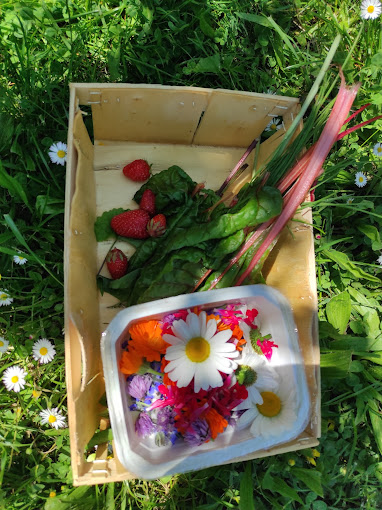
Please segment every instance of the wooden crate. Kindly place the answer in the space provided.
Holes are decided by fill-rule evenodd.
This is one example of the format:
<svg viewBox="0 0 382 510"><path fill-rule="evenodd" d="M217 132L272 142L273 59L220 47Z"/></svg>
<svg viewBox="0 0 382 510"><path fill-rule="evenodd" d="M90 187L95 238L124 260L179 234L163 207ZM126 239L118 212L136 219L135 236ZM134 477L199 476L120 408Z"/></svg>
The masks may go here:
<svg viewBox="0 0 382 510"><path fill-rule="evenodd" d="M118 301L108 294L100 296L96 284L96 275L111 242L96 243L94 232L94 222L97 216L114 207L137 207L131 199L140 185L128 182L122 175L122 167L131 160L143 158L153 164L153 173L177 163L198 182L205 182L208 188L217 189L253 139L260 135L273 116L283 116L283 127L260 145L257 164L262 164L276 148L299 108L298 98L215 89L126 84L71 84L65 219L65 342L69 424L74 485L86 485L124 480L135 477L123 467L116 457L108 458L107 445L99 445L93 462L86 461L85 447L100 425L101 406L99 401L105 391L100 351L100 335L119 309L113 307ZM311 400L311 420L303 433L295 441L264 451L249 454L236 461L262 457L315 446L320 435L320 389L316 283L313 237L311 227L300 222L291 222L280 238L267 261L265 268L267 283L276 287L286 295L292 306L304 359ZM84 114L93 124L94 142L90 137L83 120ZM303 220L311 224L311 210L304 209ZM253 154L247 163L253 166Z"/></svg>

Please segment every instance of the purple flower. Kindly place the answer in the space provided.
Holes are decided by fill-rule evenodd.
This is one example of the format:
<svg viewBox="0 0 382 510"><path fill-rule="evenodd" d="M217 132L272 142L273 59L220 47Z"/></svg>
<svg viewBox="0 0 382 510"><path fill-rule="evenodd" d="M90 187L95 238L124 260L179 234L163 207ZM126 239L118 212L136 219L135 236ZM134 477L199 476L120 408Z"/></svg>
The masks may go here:
<svg viewBox="0 0 382 510"><path fill-rule="evenodd" d="M198 419L193 422L184 435L184 439L186 443L187 443L191 446L199 446L211 438L211 432L208 424L205 419Z"/></svg>
<svg viewBox="0 0 382 510"><path fill-rule="evenodd" d="M173 409L169 406L162 408L158 411L156 423L158 428L164 432L169 433L173 431L175 427L175 413Z"/></svg>
<svg viewBox="0 0 382 510"><path fill-rule="evenodd" d="M139 400L143 399L146 395L149 390L152 383L152 376L145 374L147 375L138 375L134 376L129 385L127 390L130 395L135 398Z"/></svg>
<svg viewBox="0 0 382 510"><path fill-rule="evenodd" d="M155 427L151 419L147 413L141 412L135 424L135 430L137 434L141 437L145 437L151 434L155 429Z"/></svg>

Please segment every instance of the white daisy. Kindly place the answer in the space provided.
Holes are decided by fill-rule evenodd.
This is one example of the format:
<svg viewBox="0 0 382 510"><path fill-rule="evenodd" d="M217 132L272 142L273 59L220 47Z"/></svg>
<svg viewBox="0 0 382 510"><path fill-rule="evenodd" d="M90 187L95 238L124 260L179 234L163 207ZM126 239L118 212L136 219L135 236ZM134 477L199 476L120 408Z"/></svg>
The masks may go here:
<svg viewBox="0 0 382 510"><path fill-rule="evenodd" d="M9 343L10 342L5 339L6 338L0 337L0 353L3 353L7 351Z"/></svg>
<svg viewBox="0 0 382 510"><path fill-rule="evenodd" d="M51 409L47 408L49 409L44 410L39 413L41 418L41 423L44 424L49 424L56 429L66 427L66 418L62 415L59 413L58 408L53 408Z"/></svg>
<svg viewBox="0 0 382 510"><path fill-rule="evenodd" d="M12 391L18 392L25 387L25 378L27 374L23 369L16 365L6 369L3 376L3 382L8 391L14 390Z"/></svg>
<svg viewBox="0 0 382 510"><path fill-rule="evenodd" d="M174 321L172 328L174 335L164 334L163 339L170 344L166 351L165 357L168 362L165 370L172 381L176 382L178 387L186 387L194 378L194 390L197 394L201 389L206 390L210 388L220 387L223 383L220 372L230 374L238 367L234 360L239 354L233 343L229 342L233 334L230 329L217 332L217 321L213 319L207 320L207 314L203 310L198 317L195 313L189 312L185 321L181 320Z"/></svg>
<svg viewBox="0 0 382 510"><path fill-rule="evenodd" d="M359 188L364 187L367 183L367 179L366 175L362 172L357 172L355 176L355 183Z"/></svg>
<svg viewBox="0 0 382 510"><path fill-rule="evenodd" d="M39 361L41 364L46 363L52 361L56 353L53 344L47 339L43 338L35 342L32 349L32 353L35 360Z"/></svg>
<svg viewBox="0 0 382 510"><path fill-rule="evenodd" d="M382 143L376 143L373 148L373 151L376 156L381 157L382 157Z"/></svg>
<svg viewBox="0 0 382 510"><path fill-rule="evenodd" d="M251 403L251 407L244 412L239 418L237 423L238 429L243 429L250 426L250 432L255 436L260 435L265 438L271 436L277 436L294 426L297 416L296 392L290 385L281 383L279 389L274 391L265 390L261 392L263 403L259 404ZM242 402L235 410L241 410L246 409Z"/></svg>
<svg viewBox="0 0 382 510"><path fill-rule="evenodd" d="M49 156L52 162L57 164L64 165L67 159L67 145L62 142L58 142L54 144L49 148Z"/></svg>
<svg viewBox="0 0 382 510"><path fill-rule="evenodd" d="M20 265L24 265L27 261L27 258L24 257L20 255L15 255L13 256L13 260L16 264Z"/></svg>
<svg viewBox="0 0 382 510"><path fill-rule="evenodd" d="M346 204L351 205L353 203L354 199L354 197L353 196L349 196L346 201Z"/></svg>
<svg viewBox="0 0 382 510"><path fill-rule="evenodd" d="M382 265L382 254L378 257L377 262L378 264Z"/></svg>
<svg viewBox="0 0 382 510"><path fill-rule="evenodd" d="M279 378L276 371L267 364L264 357L256 354L251 345L247 343L243 348L241 359L237 360L239 366L235 373L236 378L240 384L243 384L246 388L248 392L248 397L242 404L247 403L248 407L251 403L262 404L263 400L260 393L259 388L266 388L272 390L277 390L279 383Z"/></svg>
<svg viewBox="0 0 382 510"><path fill-rule="evenodd" d="M13 302L13 298L10 297L7 290L0 290L0 306L6 306L12 303Z"/></svg>
<svg viewBox="0 0 382 510"><path fill-rule="evenodd" d="M282 124L280 124L280 119L276 117L272 119L265 128L265 131L274 131L279 130L282 126Z"/></svg>
<svg viewBox="0 0 382 510"><path fill-rule="evenodd" d="M380 1L376 0L363 0L361 4L361 17L364 19L376 19L380 15L382 10Z"/></svg>

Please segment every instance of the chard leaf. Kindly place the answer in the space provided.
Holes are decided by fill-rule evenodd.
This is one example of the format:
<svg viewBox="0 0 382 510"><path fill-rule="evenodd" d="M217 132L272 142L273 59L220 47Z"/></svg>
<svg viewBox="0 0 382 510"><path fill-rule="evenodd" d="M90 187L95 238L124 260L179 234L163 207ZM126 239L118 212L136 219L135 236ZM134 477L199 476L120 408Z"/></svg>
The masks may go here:
<svg viewBox="0 0 382 510"><path fill-rule="evenodd" d="M115 232L111 229L110 222L113 217L126 211L125 209L121 208L116 208L105 212L100 216L96 220L94 229L97 242L101 242L113 237L115 238L116 236Z"/></svg>
<svg viewBox="0 0 382 510"><path fill-rule="evenodd" d="M197 184L179 167L174 165L165 170L151 176L149 180L138 190L134 196L134 200L139 203L144 191L149 188L155 195L155 203L157 211L167 215L172 214L177 211L187 202L188 198Z"/></svg>

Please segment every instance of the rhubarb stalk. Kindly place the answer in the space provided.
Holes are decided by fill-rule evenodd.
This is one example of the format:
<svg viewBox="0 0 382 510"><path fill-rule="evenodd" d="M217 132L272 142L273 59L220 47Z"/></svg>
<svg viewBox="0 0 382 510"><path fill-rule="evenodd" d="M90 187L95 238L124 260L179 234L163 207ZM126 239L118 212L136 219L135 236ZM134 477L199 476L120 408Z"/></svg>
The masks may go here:
<svg viewBox="0 0 382 510"><path fill-rule="evenodd" d="M304 174L304 178L298 180L293 188L282 212L273 224L267 236L244 273L240 276L235 285L241 285L251 272L271 244L277 237L301 204L318 176L325 160L330 150L338 138L339 132L348 115L357 93L360 86L359 83L350 87L346 86L342 71L340 71L341 79L341 84L338 95L328 120L319 139L315 145L307 162L307 168Z"/></svg>

